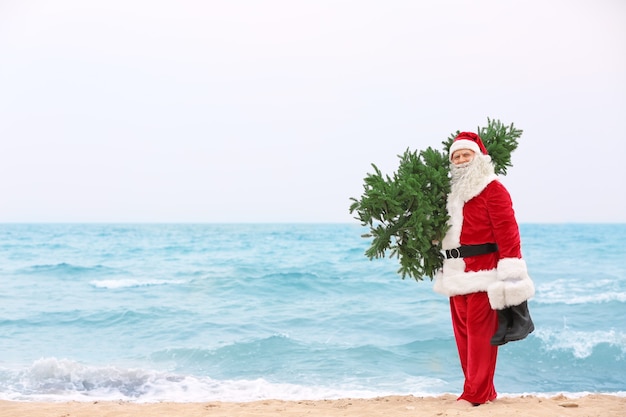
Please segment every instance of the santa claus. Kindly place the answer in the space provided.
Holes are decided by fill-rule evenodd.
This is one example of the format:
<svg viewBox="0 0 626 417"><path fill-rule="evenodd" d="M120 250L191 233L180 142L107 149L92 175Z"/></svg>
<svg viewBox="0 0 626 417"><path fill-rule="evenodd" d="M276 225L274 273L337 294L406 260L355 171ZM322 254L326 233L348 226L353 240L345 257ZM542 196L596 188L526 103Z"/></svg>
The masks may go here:
<svg viewBox="0 0 626 417"><path fill-rule="evenodd" d="M449 229L442 242L445 258L442 268L435 278L434 290L449 297L455 338L465 379L464 390L459 399L477 405L495 399L497 395L493 383L498 345L524 338L535 329L527 308L527 300L534 295L534 285L528 274L526 264L522 257L519 230L509 193L495 175L493 165L481 138L473 132L462 132L455 139L450 148L451 189L447 202L449 218Z"/></svg>

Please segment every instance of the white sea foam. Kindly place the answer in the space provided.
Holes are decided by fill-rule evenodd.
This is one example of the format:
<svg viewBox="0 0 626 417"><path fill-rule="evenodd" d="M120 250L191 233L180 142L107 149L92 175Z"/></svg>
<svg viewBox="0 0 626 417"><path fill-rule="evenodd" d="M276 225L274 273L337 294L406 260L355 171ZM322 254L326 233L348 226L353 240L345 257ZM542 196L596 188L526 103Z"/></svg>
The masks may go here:
<svg viewBox="0 0 626 417"><path fill-rule="evenodd" d="M11 374L3 379L4 386L0 386L0 399L14 401L126 401L140 403L148 403L164 401L179 402L208 402L212 401L247 402L270 399L293 401L300 400L328 400L344 398L372 398L391 395L412 395L422 397L432 397L450 393L429 391L429 387L442 381L426 378L411 378L400 382L402 386L411 387L411 390L401 389L373 390L360 387L342 385L328 386L306 386L294 384L274 383L264 379L244 380L217 380L206 377L185 376L166 372L106 367L87 366L74 361L47 358L36 361L29 369L13 372L0 370L0 374ZM526 392L524 393L499 393L501 398L523 395L534 395L542 397L549 397L560 394L573 398L589 394L589 392ZM607 393L618 396L626 396L625 391Z"/></svg>
<svg viewBox="0 0 626 417"><path fill-rule="evenodd" d="M168 285L177 285L189 282L185 280L173 280L151 279L144 280L138 279L108 279L106 280L95 280L90 282L91 285L97 288L108 289L116 289L151 286Z"/></svg>
<svg viewBox="0 0 626 417"><path fill-rule="evenodd" d="M537 285L537 294L535 298L536 302L543 303L584 304L590 303L593 304L610 302L614 301L621 302L626 302L626 292L620 291L616 286L616 280L612 279L581 280L579 279L557 279L549 282L545 282Z"/></svg>
<svg viewBox="0 0 626 417"><path fill-rule="evenodd" d="M545 348L550 351L557 350L567 350L572 352L575 357L580 358L586 358L592 355L594 348L601 344L606 344L617 347L626 355L626 334L612 330L606 331L577 331L564 327L563 329L557 330L538 329L534 335L543 341Z"/></svg>
<svg viewBox="0 0 626 417"><path fill-rule="evenodd" d="M437 395L433 394L391 390L371 390L353 386L310 386L282 383L273 383L261 378L252 380L217 380L207 377L197 377L158 371L89 366L71 360L51 358L44 358L37 361L28 369L11 373L3 382L8 385L0 387L0 399L16 401L71 401L120 400L138 402L174 401L179 402L222 401L245 402L267 399L296 400L311 400L348 398L371 398L386 395ZM408 386L425 388L440 381L422 377L403 382Z"/></svg>

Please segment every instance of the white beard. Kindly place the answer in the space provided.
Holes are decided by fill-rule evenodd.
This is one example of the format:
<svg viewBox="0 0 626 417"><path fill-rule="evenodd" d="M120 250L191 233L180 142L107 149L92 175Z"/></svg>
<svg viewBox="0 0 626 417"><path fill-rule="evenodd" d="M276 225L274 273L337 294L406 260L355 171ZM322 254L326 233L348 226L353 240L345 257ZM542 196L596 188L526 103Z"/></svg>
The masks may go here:
<svg viewBox="0 0 626 417"><path fill-rule="evenodd" d="M491 159L488 155L477 154L472 161L458 165L451 164L450 168L451 176L451 191L448 196L447 205L447 210L450 217L448 223L450 227L442 242L443 249L451 249L460 246L460 238L463 222L463 207L465 203L482 192L487 185L498 177L494 174L494 169ZM445 261L449 264L454 261L458 263L459 268L464 265L463 261L459 259Z"/></svg>
<svg viewBox="0 0 626 417"><path fill-rule="evenodd" d="M465 203L477 195L492 181L497 178L494 172L494 167L491 161L491 156L478 154L470 162L458 165L451 164L450 168L451 176L451 191L449 196L449 200L459 200Z"/></svg>

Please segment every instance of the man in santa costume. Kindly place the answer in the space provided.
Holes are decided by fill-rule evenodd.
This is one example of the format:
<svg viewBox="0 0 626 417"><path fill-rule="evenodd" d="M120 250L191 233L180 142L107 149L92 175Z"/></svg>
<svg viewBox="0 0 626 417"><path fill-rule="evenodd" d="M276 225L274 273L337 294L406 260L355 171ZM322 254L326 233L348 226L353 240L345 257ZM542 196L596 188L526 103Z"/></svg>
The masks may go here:
<svg viewBox="0 0 626 417"><path fill-rule="evenodd" d="M496 364L498 345L525 338L534 328L527 306L527 300L534 295L534 287L521 253L520 235L509 193L495 175L493 165L481 138L473 132L462 132L455 139L450 148L451 190L446 203L449 217L449 229L442 242L445 258L442 268L435 278L434 290L449 297L453 328L461 364L465 379L463 392L458 400L468 404L477 405L494 400L497 395L493 382Z"/></svg>

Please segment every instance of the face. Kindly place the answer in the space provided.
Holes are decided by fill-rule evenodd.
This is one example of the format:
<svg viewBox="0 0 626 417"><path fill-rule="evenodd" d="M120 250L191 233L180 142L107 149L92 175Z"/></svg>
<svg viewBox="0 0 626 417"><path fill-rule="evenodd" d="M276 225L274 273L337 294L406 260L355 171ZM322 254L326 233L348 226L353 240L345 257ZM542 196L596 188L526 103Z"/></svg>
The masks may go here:
<svg viewBox="0 0 626 417"><path fill-rule="evenodd" d="M452 158L451 158L454 165L458 165L472 161L475 155L475 152L469 149L459 149L452 154Z"/></svg>

